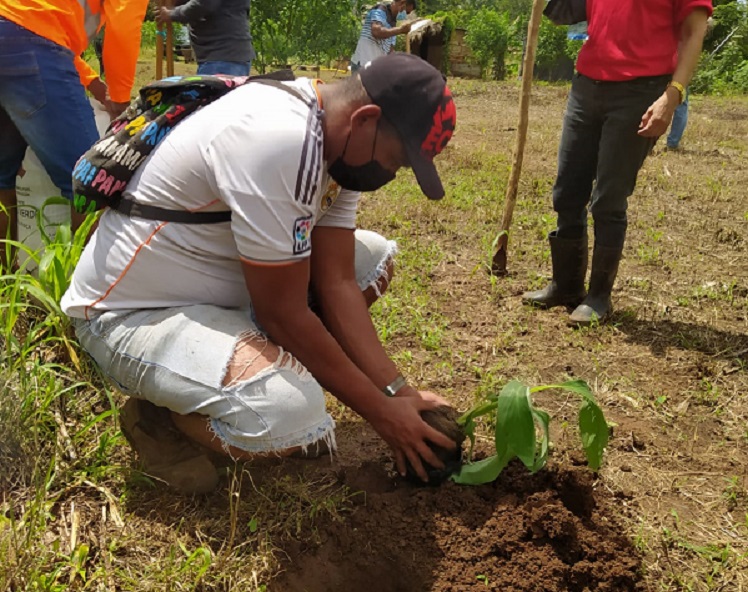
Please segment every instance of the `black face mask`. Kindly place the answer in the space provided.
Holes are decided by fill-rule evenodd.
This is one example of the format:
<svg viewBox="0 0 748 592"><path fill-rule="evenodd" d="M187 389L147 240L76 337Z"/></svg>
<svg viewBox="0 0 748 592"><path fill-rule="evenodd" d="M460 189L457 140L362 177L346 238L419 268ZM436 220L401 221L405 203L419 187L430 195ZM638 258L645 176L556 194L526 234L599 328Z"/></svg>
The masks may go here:
<svg viewBox="0 0 748 592"><path fill-rule="evenodd" d="M351 165L344 162L344 158L350 138L350 131L347 140L343 152L328 168L328 172L337 184L346 190L369 192L380 188L395 178L395 173L384 168L381 164L374 160L374 155L378 130L377 124L371 160L363 165Z"/></svg>

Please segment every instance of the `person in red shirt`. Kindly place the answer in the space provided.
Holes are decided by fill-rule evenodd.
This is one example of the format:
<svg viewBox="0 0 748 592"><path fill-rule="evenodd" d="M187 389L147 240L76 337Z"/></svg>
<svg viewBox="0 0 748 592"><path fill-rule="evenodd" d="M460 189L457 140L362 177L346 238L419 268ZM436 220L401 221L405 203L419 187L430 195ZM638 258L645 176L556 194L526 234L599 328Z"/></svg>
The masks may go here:
<svg viewBox="0 0 748 592"><path fill-rule="evenodd" d="M666 132L677 106L685 99L685 90L697 65L712 6L711 0L587 0L588 40L581 49L565 115L558 157L558 172L553 191L553 203L557 216L557 228L549 234L554 279L545 289L523 294L524 303L546 308L562 305L575 307L569 319L571 326L583 326L606 321L612 309L611 294L617 273L626 235L628 198L633 192L639 170L658 137ZM594 243L589 290L585 292L585 278L588 264L587 219L588 205L594 221Z"/></svg>

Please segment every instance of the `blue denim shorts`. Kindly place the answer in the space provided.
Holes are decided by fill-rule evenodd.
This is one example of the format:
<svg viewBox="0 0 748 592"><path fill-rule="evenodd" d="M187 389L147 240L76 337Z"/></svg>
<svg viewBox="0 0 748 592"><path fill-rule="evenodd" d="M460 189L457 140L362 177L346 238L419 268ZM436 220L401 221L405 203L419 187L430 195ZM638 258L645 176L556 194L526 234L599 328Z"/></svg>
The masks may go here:
<svg viewBox="0 0 748 592"><path fill-rule="evenodd" d="M204 75L213 75L220 74L232 76L248 76L251 68L251 62L212 61L207 61L198 65L197 74Z"/></svg>
<svg viewBox="0 0 748 592"><path fill-rule="evenodd" d="M227 369L243 338L267 339L255 321L251 310L227 309L212 305L194 305L169 308L106 312L89 320L72 319L80 343L119 390L128 395L144 399L183 415L196 413L209 417L212 431L225 447L232 446L251 453L267 453L308 446L322 439L334 449L334 422L326 411L324 394L319 384L295 358L282 350L275 361L249 378L223 385ZM376 288L396 250L395 243L373 232L356 231L356 276L360 289Z"/></svg>
<svg viewBox="0 0 748 592"><path fill-rule="evenodd" d="M99 138L92 108L73 62L74 55L71 51L0 17L0 189L15 188L17 173L23 160L27 146L31 147L64 197L72 199L71 174L77 159Z"/></svg>

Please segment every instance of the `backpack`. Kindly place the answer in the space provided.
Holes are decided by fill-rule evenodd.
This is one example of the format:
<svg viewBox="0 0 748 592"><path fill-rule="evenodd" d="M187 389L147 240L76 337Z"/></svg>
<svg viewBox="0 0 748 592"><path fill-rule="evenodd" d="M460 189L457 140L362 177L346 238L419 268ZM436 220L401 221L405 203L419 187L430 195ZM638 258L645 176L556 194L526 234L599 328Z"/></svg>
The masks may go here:
<svg viewBox="0 0 748 592"><path fill-rule="evenodd" d="M295 79L290 69L261 76L243 77L230 77L201 75L167 78L150 84L142 88L137 99L116 119L112 121L104 136L79 158L73 171L73 206L78 213L89 213L107 207L117 210L126 215L155 220L191 224L221 223L231 219L231 211L211 212L191 212L184 210L174 210L141 204L123 197L123 193L128 183L148 156L173 127L189 115L238 87L251 82L267 84L283 90L303 101L308 102L302 95L280 82Z"/></svg>

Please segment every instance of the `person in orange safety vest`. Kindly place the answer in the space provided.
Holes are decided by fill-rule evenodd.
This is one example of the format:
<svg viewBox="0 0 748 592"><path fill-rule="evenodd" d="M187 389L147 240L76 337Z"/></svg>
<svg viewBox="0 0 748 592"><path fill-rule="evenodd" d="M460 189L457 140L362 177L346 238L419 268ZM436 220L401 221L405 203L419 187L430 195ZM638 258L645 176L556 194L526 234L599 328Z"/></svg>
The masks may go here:
<svg viewBox="0 0 748 592"><path fill-rule="evenodd" d="M86 94L86 89L105 106L111 117L119 115L129 104L140 46L141 28L148 0L0 0L0 204L0 238L15 237L16 179L28 145L35 152L51 179L67 199L73 200L71 174L77 160L98 138L93 111ZM80 56L104 24L106 28L103 52L103 59L107 75L106 84Z"/></svg>

